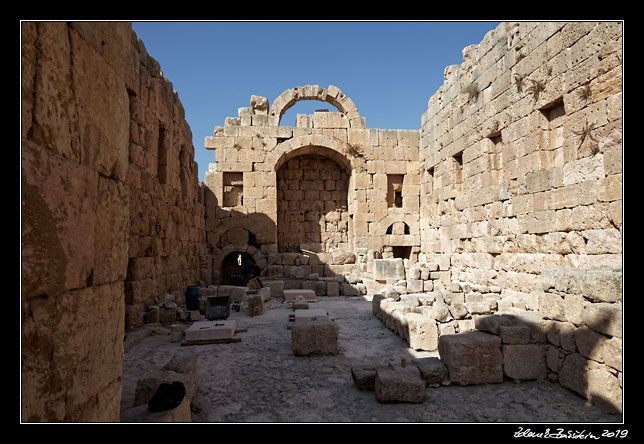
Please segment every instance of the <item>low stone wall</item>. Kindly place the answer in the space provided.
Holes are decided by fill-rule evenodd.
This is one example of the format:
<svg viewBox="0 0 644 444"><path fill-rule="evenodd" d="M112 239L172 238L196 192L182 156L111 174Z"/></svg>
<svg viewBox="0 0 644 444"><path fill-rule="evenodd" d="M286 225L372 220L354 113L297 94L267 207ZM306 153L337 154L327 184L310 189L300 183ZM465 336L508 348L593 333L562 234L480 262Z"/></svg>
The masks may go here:
<svg viewBox="0 0 644 444"><path fill-rule="evenodd" d="M590 269L577 269L552 267L544 269L541 275L542 290L536 291L534 297L538 302L539 312L511 305L511 301L497 300L498 293L483 293L475 291L484 289L465 283L451 283L451 289L460 291L445 291L414 294L394 294L395 298L375 294L372 301L373 314L389 328L408 342L411 348L428 351L440 351L441 338L475 330L499 337L500 357L498 368L506 378L517 380L546 379L558 383L600 406L622 412L622 270Z"/></svg>
<svg viewBox="0 0 644 444"><path fill-rule="evenodd" d="M546 351L547 365L553 380L558 380L561 385L574 391L595 403L621 410L622 396L622 293L622 269L576 269L552 267L544 269L541 276L543 291L539 297L539 310L548 321L547 326L548 347Z"/></svg>

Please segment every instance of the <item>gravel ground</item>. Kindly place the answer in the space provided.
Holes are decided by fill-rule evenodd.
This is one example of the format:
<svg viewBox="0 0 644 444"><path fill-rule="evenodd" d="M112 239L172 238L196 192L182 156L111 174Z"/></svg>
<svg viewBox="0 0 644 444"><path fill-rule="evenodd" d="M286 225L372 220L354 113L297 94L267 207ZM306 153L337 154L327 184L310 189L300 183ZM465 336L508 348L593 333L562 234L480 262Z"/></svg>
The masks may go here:
<svg viewBox="0 0 644 444"><path fill-rule="evenodd" d="M545 381L506 382L473 386L451 385L427 389L427 400L421 404L381 404L376 401L374 393L360 391L354 386L351 376L351 367L361 365L379 365L416 357L437 356L437 352L416 352L372 315L370 300L360 297L323 297L309 307L326 309L339 326L339 341L340 351L339 355L300 357L292 355L288 315L292 313L290 305L274 299L267 301L263 316L250 317L244 312L233 312L229 318L237 321L237 328L246 328L246 332L236 334L243 339L236 343L200 345L187 347L170 341L167 332L148 336L125 353L124 359L122 409L131 406L137 379L148 371L159 369L177 352L192 349L198 356L198 394L193 404L199 407L192 419L198 422L256 423L285 422L420 423L599 423L622 422L622 417L588 404L583 398L558 385Z"/></svg>

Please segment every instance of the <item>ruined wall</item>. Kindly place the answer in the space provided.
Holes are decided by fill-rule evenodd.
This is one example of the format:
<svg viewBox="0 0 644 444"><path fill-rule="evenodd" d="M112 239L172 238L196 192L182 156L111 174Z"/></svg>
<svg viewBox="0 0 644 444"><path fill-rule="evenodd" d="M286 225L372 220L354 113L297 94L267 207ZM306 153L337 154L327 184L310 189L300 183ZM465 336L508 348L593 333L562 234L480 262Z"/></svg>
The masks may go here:
<svg viewBox="0 0 644 444"><path fill-rule="evenodd" d="M421 164L421 236L423 253L429 258L439 255L450 255L452 280L502 288L500 296L520 306L536 309L538 302L533 291L538 288L539 275L544 266L583 267L621 267L622 237L622 103L621 24L583 22L571 23L503 23L488 33L480 44L464 48L464 64L446 67L445 83L429 100L427 112L422 115L420 155Z"/></svg>
<svg viewBox="0 0 644 444"><path fill-rule="evenodd" d="M21 388L23 421L114 421L119 419L123 342L126 325L126 306L147 303L153 296L178 287L180 275L185 286L200 276L201 262L195 259L204 253L203 212L190 135L177 97L127 23L103 23L23 22L22 27L22 144L21 148L22 246ZM160 125L165 127L166 162L158 161L156 136ZM138 281L143 288L150 276L156 279L152 289L135 292ZM164 166L165 182L158 181L159 166Z"/></svg>
<svg viewBox="0 0 644 444"><path fill-rule="evenodd" d="M286 90L269 105L267 97L251 96L250 107L238 108L238 117L228 117L224 126L215 127L214 136L206 137L205 148L215 151L215 161L206 174L206 226L208 243L214 250L214 274L225 256L232 249L225 243L226 231L243 229L251 233L256 244L250 247L262 267L274 259L273 255L279 251L297 252L300 248L322 253L342 252L355 254L329 259L324 255L317 255L330 265L344 266L346 272L367 272L367 263L357 259L366 257L369 250L383 256L405 255L407 259L420 250L419 213L419 165L418 158L419 132L415 130L368 129L352 100L333 85L323 89L315 84ZM333 105L338 111L320 110L310 115L298 114L295 128L280 125L281 116L299 100L316 100ZM234 250L245 252L248 247L239 241ZM343 269L336 267L332 273L342 273ZM333 168L327 170L325 162Z"/></svg>
<svg viewBox="0 0 644 444"><path fill-rule="evenodd" d="M162 76L158 62L148 55L141 41L134 37L133 42L136 58L134 62L139 77L128 89L130 118L129 158L126 180L130 190L130 218L127 274L125 278L126 329L138 328L144 323L147 308L158 303L160 294L174 293L176 302L182 304L186 286L211 283L211 258L208 254L205 242L205 216L203 190L199 184L191 131L185 119L183 107L170 82Z"/></svg>
<svg viewBox="0 0 644 444"><path fill-rule="evenodd" d="M596 403L621 411L622 391L622 91L622 24L605 22L547 23L503 23L487 34L481 43L463 49L464 64L445 68L445 83L431 99L422 120L420 152L421 170L421 262L443 261L449 265L449 288L463 290L466 310L454 317L474 318L520 312L542 315L544 339L538 353L527 353L505 354L506 365L520 375L529 367Z"/></svg>

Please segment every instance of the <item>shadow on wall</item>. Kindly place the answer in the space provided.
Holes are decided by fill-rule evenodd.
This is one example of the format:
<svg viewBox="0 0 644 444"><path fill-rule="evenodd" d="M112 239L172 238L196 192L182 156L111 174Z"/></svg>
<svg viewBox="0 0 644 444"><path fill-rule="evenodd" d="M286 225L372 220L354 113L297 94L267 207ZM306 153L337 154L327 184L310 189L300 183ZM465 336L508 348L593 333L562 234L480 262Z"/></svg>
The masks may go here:
<svg viewBox="0 0 644 444"><path fill-rule="evenodd" d="M476 329L499 337L501 348L503 376L515 380L547 379L555 382L589 400L592 404L597 405L613 413L622 413L622 338L605 335L607 324L621 324L621 319L596 319L581 328L569 323L551 320L544 320L529 313L525 315L498 314L487 316L479 316L475 323Z"/></svg>
<svg viewBox="0 0 644 444"><path fill-rule="evenodd" d="M621 270L585 269L545 267L541 275L542 291L538 292L539 311L527 311L512 307L496 313L473 315L467 326L455 334L442 334L450 313L456 318L463 318L457 311L462 308L455 293L441 294L437 292L415 295L402 295L398 301L377 294L373 300L373 313L388 327L408 342L411 348L438 352L448 369L451 382L465 385L503 382L504 378L515 380L548 380L559 384L612 413L622 413L622 297ZM452 300L443 299L448 294Z"/></svg>
<svg viewBox="0 0 644 444"><path fill-rule="evenodd" d="M278 251L279 236L277 224L268 215L261 213L244 213L231 209L223 209L217 205L217 198L209 188L205 187L206 217L206 236L209 252L212 256L213 285L237 285L244 286L251 277L258 275L266 279L307 280L311 278L318 280L316 294L321 295L359 294L357 290L349 285L342 276L331 269L335 266L345 266L349 268L356 263L355 253L341 252L332 254L321 252L320 243L312 242L291 245L288 251ZM338 282L338 287L334 284L326 285L328 281ZM292 281L290 285L298 285Z"/></svg>

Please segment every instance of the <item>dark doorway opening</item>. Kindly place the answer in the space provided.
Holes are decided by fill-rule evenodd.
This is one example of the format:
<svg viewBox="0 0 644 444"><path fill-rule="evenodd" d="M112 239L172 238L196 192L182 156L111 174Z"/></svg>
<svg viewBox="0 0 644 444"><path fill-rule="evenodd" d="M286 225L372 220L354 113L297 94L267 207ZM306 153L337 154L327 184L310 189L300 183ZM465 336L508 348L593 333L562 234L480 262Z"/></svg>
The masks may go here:
<svg viewBox="0 0 644 444"><path fill-rule="evenodd" d="M394 259L395 258L409 259L411 255L411 251L412 247L410 246L392 246L393 252Z"/></svg>
<svg viewBox="0 0 644 444"><path fill-rule="evenodd" d="M243 252L232 252L226 256L222 262L221 277L222 285L246 286L250 279L260 274L260 269L250 254Z"/></svg>

